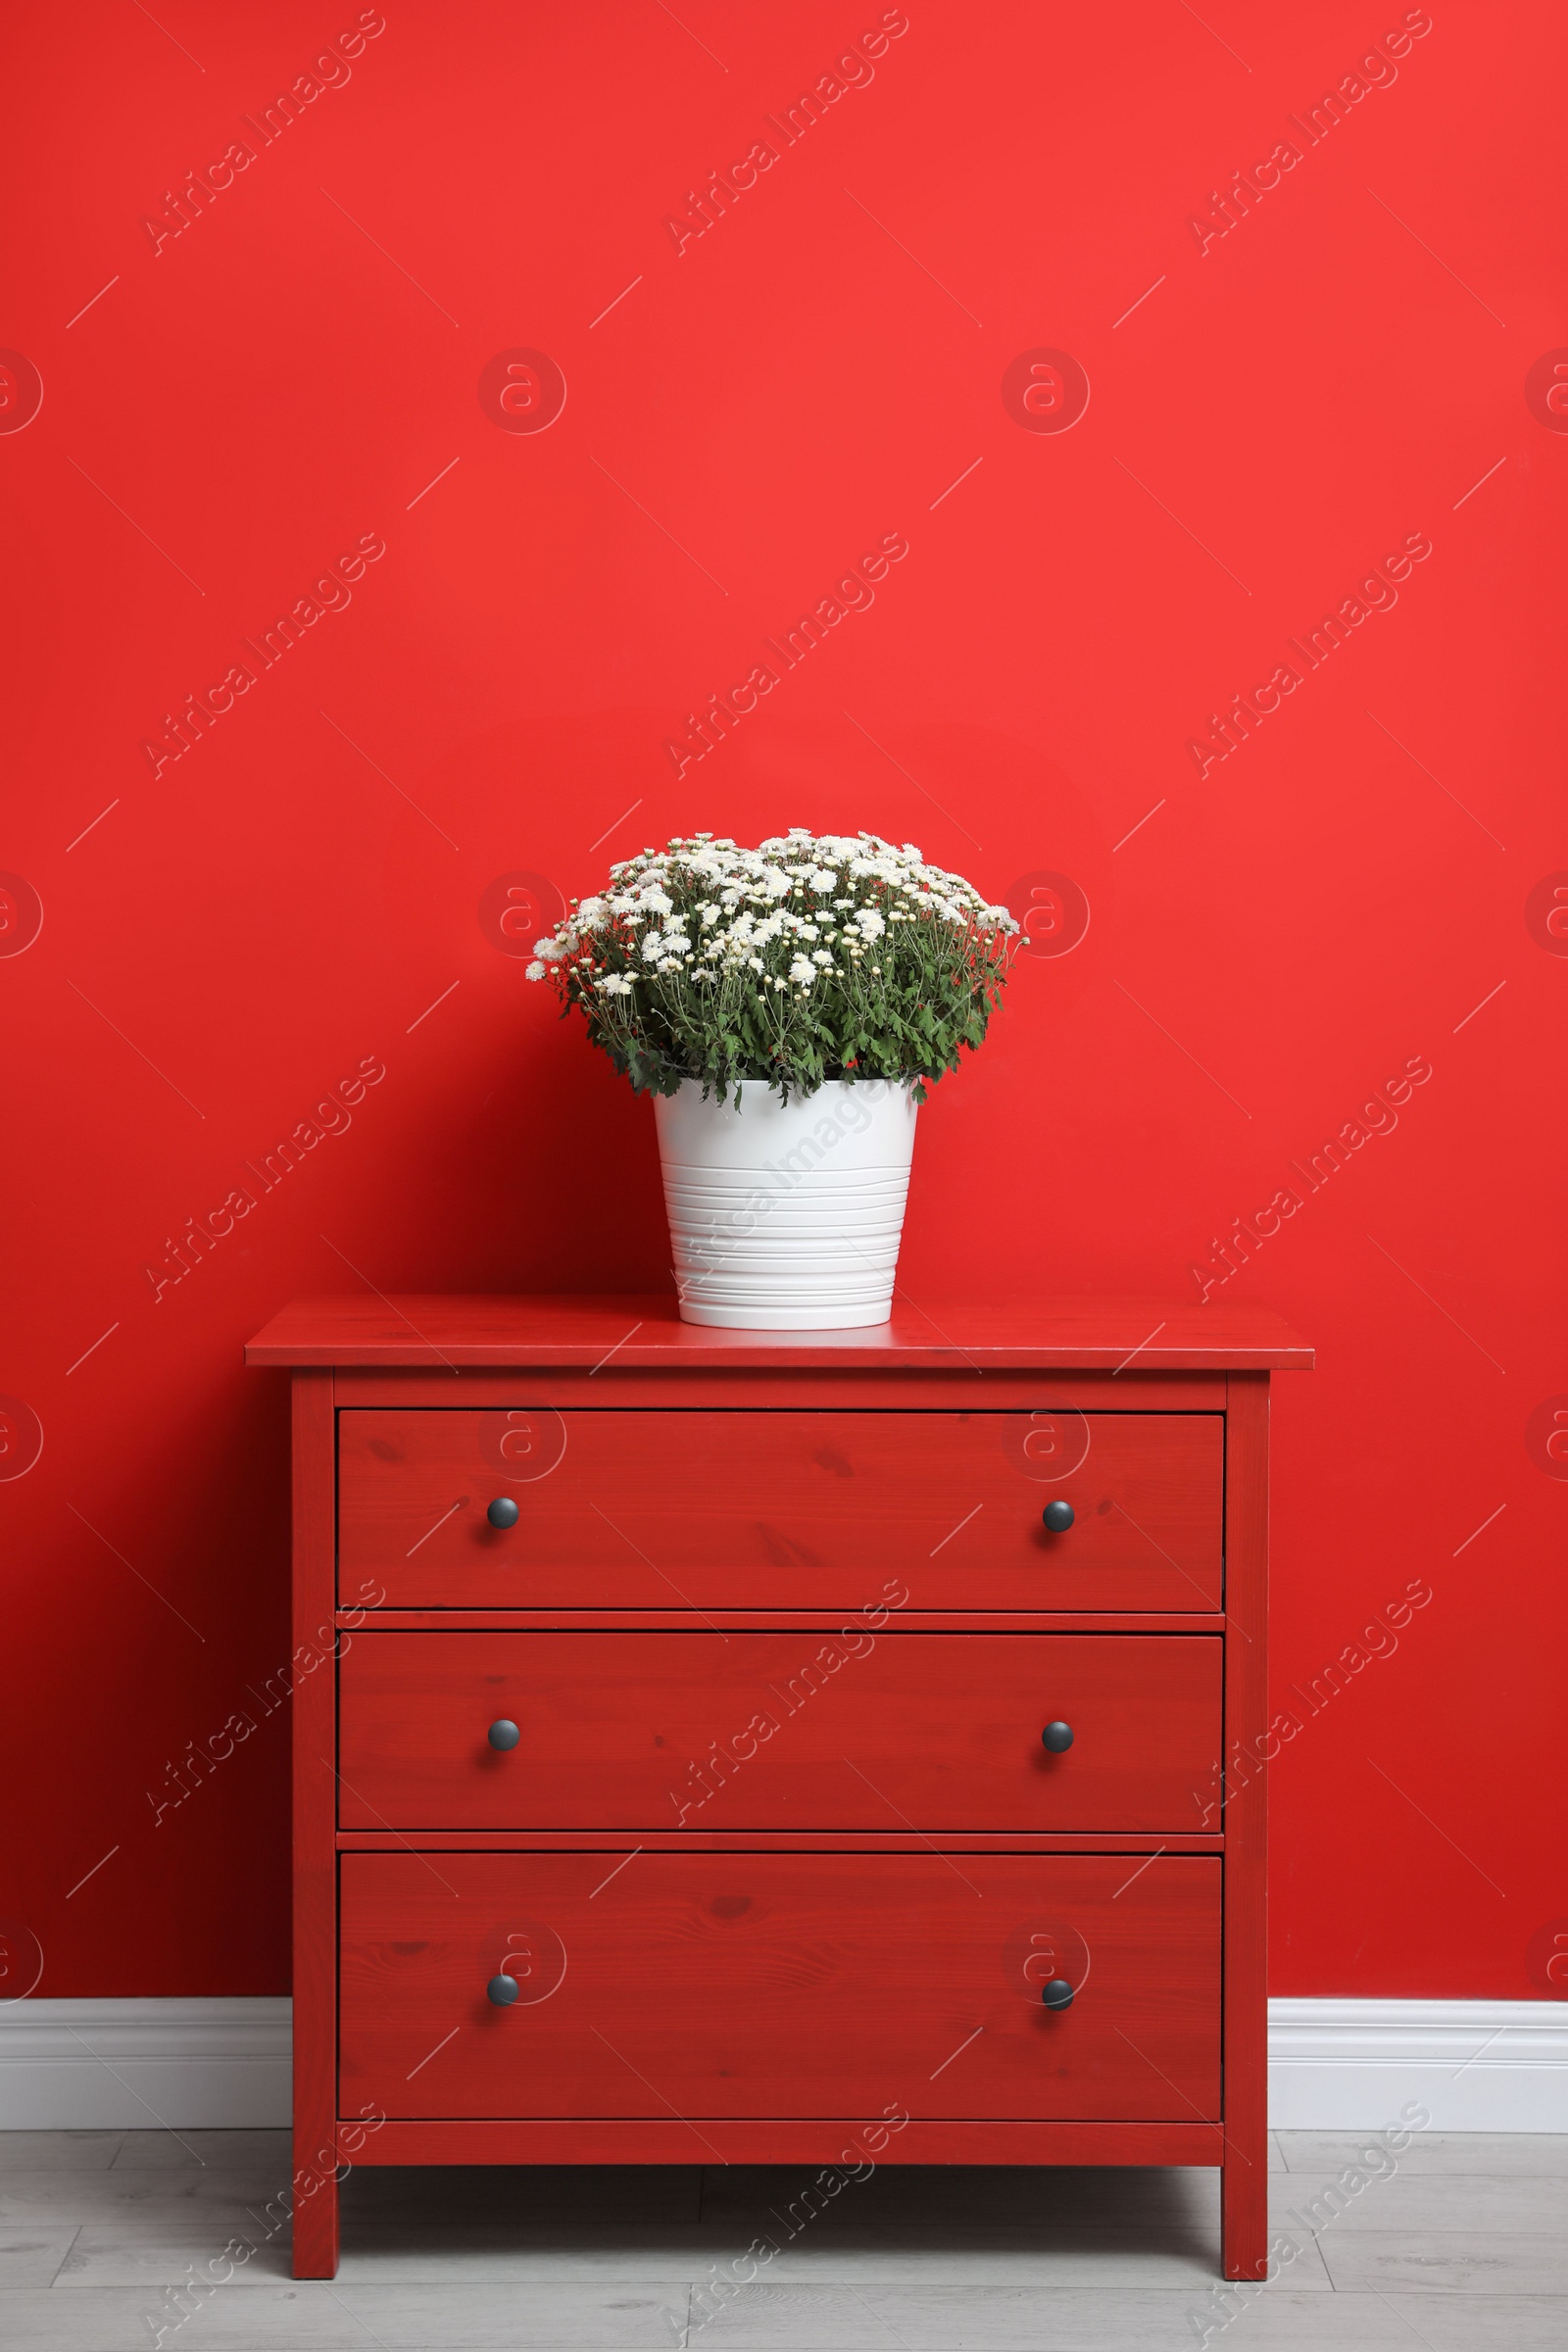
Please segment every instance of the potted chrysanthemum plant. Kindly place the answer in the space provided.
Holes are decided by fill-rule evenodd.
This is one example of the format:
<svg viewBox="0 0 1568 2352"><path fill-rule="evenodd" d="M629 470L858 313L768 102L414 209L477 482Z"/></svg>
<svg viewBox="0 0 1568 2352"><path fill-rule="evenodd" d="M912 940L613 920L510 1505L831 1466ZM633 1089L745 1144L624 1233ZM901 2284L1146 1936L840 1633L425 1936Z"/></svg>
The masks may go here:
<svg viewBox="0 0 1568 2352"><path fill-rule="evenodd" d="M760 1328L845 1328L888 1320L918 1108L933 1084L982 1042L1005 977L1014 919L962 879L875 835L816 836L799 827L751 849L703 833L612 866L605 893L574 903L556 932L538 942L527 977L552 982L565 1009L583 1012L591 1041L655 1103L681 1317L694 1323Z"/></svg>

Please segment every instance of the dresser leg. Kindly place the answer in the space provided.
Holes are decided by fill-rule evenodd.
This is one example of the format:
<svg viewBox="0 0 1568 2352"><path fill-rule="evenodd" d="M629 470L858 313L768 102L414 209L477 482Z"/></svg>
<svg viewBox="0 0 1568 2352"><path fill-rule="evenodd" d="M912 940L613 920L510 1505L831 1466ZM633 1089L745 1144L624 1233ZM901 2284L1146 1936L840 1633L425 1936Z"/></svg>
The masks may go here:
<svg viewBox="0 0 1568 2352"><path fill-rule="evenodd" d="M293 2276L303 2278L335 2277L338 2260L336 1776L329 1759L336 1755L335 1668L293 1677L293 1831L294 1854L293 1956ZM296 1655L312 1655L318 1628L331 1625L334 1593L334 1414L332 1374L310 1369L294 1375L294 1559L293 1615Z"/></svg>
<svg viewBox="0 0 1568 2352"><path fill-rule="evenodd" d="M1222 2165L1222 2265L1224 2278L1235 2280L1261 2280L1267 2278L1268 2217L1268 2152L1266 2139L1254 2150L1228 2152Z"/></svg>
<svg viewBox="0 0 1568 2352"><path fill-rule="evenodd" d="M331 2175L320 2180L313 2195L296 2199L292 2230L292 2276L297 2278L334 2278L339 2260L339 2193L337 2178Z"/></svg>

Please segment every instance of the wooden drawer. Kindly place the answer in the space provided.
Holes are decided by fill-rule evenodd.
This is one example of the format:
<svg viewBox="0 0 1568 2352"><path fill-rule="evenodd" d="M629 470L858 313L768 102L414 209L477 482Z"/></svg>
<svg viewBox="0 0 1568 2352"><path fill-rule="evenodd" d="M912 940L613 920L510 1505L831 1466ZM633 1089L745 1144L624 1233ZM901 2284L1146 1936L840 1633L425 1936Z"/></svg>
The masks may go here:
<svg viewBox="0 0 1568 2352"><path fill-rule="evenodd" d="M869 1634L852 1627L842 1637L804 1632L374 1633L354 1637L340 1664L340 1818L344 1828L536 1828L1167 1832L1197 1827L1193 1791L1208 1788L1221 1747L1221 1639L1207 1636ZM1041 1741L1045 1725L1068 1722L1072 1746L1049 1753ZM487 1740L494 1722L515 1725L518 1744L500 1752Z"/></svg>
<svg viewBox="0 0 1568 2352"><path fill-rule="evenodd" d="M391 2118L878 2117L893 2107L917 2117L1200 2121L1219 2117L1220 1864L1213 1859L972 1855L541 1854L346 1854L341 1861L340 2112L359 2113L372 2100ZM1046 2011L1039 1985L1058 1973L1078 1987L1071 2008ZM509 2008L491 2004L485 1985L498 1973L512 1973L522 1996Z"/></svg>
<svg viewBox="0 0 1568 2352"><path fill-rule="evenodd" d="M388 1605L422 1607L862 1607L894 1585L915 1608L1218 1611L1222 1595L1222 1416L1214 1414L679 1410L516 1411L358 1408L338 1413L339 1590L356 1598L368 1581L382 1586ZM1074 1525L1053 1534L1042 1525L1043 1505L1056 1498L1072 1505ZM498 1531L485 1516L494 1497L516 1502L517 1523Z"/></svg>

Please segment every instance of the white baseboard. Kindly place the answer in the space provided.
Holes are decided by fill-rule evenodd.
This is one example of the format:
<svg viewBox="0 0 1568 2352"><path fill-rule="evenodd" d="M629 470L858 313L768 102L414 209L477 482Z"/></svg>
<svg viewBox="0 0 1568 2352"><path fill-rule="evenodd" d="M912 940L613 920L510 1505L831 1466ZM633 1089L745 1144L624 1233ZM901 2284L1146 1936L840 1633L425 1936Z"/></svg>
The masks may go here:
<svg viewBox="0 0 1568 2352"><path fill-rule="evenodd" d="M230 2128L287 2126L291 2109L291 2002L287 1997L28 1999L0 2006L0 2128L14 2130L75 2129Z"/></svg>
<svg viewBox="0 0 1568 2352"><path fill-rule="evenodd" d="M1568 2004L1553 2001L1287 1999L1270 2001L1269 2047L1270 2123L1278 2130L1369 2131L1393 2123L1405 2103L1418 2100L1430 2113L1432 2130L1568 2132Z"/></svg>
<svg viewBox="0 0 1568 2352"><path fill-rule="evenodd" d="M1568 2132L1568 2003L1512 2001L1281 1999L1270 2002L1270 2121L1278 2129L1356 2132L1389 2126L1407 2102L1421 2101L1439 2131ZM285 1998L31 1999L0 2006L0 2129L257 2128L287 2125L290 2111L290 2002Z"/></svg>

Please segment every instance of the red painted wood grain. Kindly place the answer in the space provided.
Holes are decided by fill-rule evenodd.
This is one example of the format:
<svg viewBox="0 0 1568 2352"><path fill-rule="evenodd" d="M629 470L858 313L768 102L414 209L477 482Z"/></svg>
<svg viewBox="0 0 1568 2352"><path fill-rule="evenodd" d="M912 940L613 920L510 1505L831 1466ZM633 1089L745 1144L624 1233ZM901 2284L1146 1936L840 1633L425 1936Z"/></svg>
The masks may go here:
<svg viewBox="0 0 1568 2352"><path fill-rule="evenodd" d="M345 1829L528 1828L875 1830L1192 1831L1221 1735L1221 1640L1210 1637L869 1633L856 1624L840 1635L684 1633L371 1634L355 1639L340 1667L339 1820ZM1074 1743L1054 1754L1041 1744L1046 1723L1069 1721ZM509 1751L488 1743L491 1723L509 1722L521 1736Z"/></svg>
<svg viewBox="0 0 1568 2352"><path fill-rule="evenodd" d="M294 1299L246 1344L251 1364L327 1364L345 1369L526 1364L571 1369L613 1362L619 1369L740 1371L786 1367L886 1371L953 1368L1111 1371L1135 1361L1144 1372L1310 1367L1313 1350L1276 1312L1253 1303L1161 1298L1020 1298L1000 1302L960 1298L929 1309L898 1298L885 1324L837 1332L727 1330L682 1323L668 1296L392 1297L349 1293Z"/></svg>
<svg viewBox="0 0 1568 2352"><path fill-rule="evenodd" d="M1215 1609L1221 1593L1222 1425L1218 1415L639 1411L484 1413L356 1409L339 1415L339 1592L351 1596L373 1584L391 1605L531 1606L579 1602L590 1590L599 1607L793 1605L1055 1608ZM1043 1506L1056 1497L1070 1502L1076 1521L1061 1534L1043 1528ZM485 1516L493 1496L516 1502L517 1524L499 1530Z"/></svg>
<svg viewBox="0 0 1568 2352"><path fill-rule="evenodd" d="M338 2262L338 2194L335 2129L337 2110L337 1868L334 1850L336 1674L330 1656L295 1678L293 1693L293 2275L330 2278ZM293 1376L293 1620L297 1655L317 1656L319 1626L330 1623L335 1438L330 1371L301 1370Z"/></svg>
<svg viewBox="0 0 1568 2352"><path fill-rule="evenodd" d="M1135 1872L1128 1857L909 1856L640 1854L609 1877L605 1855L352 1854L342 1857L341 2095L346 2113L372 2099L391 2117L693 2118L690 2161L700 2161L706 2116L910 2116L1203 2122L1219 2117L1220 1863L1167 1855ZM1039 1984L1059 1970L1081 1984L1067 2011L1046 2011ZM485 1991L511 1952L524 1997L503 2009Z"/></svg>
<svg viewBox="0 0 1568 2352"><path fill-rule="evenodd" d="M1259 2279L1267 2276L1268 2211L1267 1925L1267 1787L1270 1758L1279 1745L1268 1741L1267 1655L1269 1578L1268 1446L1271 1387L1267 1377L1241 1373L1228 1381L1226 1480L1228 1583L1225 1647L1225 1745L1221 1780L1225 1836L1224 2009L1225 2145L1222 2186L1222 2260L1226 2278Z"/></svg>
<svg viewBox="0 0 1568 2352"><path fill-rule="evenodd" d="M368 2138L360 2126L345 2125L340 2135L345 2155L359 2165L493 2164L689 2164L712 2159L734 2164L862 2166L870 2157L877 2164L1081 2166L1152 2165L1212 2167L1220 2161L1222 2127L1193 2122L1158 2124L917 2118L887 2137L857 2114L828 2119L706 2117L702 2129L710 2148L706 2156L681 2119L655 2115L612 2119L391 2120ZM1040 2186L1042 2210L1050 2207L1050 2180Z"/></svg>

